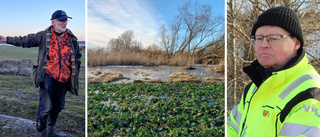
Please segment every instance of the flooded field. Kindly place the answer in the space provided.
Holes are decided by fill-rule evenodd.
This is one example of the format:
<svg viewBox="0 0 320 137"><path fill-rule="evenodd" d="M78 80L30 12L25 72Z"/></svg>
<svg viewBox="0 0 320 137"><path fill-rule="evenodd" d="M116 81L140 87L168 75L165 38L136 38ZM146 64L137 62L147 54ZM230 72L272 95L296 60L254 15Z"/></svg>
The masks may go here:
<svg viewBox="0 0 320 137"><path fill-rule="evenodd" d="M224 73L215 73L211 71L206 71L206 69L212 68L218 66L212 65L195 65L193 69L186 69L182 67L168 66L147 67L145 66L108 66L92 67L88 67L88 74L87 72L88 77L93 77L98 76L94 74L94 72L99 71L103 74L105 72L121 72L123 77L125 77L123 79L119 79L112 82L110 83L131 83L135 80L154 79L158 79L164 82L168 80L169 80L170 73L171 74L179 72L186 73L195 76L199 78L204 78L208 77L219 78L224 77Z"/></svg>

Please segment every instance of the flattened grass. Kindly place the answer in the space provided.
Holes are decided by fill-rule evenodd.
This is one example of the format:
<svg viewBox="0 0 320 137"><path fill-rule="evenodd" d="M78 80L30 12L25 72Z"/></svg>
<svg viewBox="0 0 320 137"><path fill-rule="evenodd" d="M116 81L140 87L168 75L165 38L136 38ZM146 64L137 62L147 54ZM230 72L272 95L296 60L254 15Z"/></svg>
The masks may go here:
<svg viewBox="0 0 320 137"><path fill-rule="evenodd" d="M39 89L33 86L32 81L30 77L17 76L11 75L0 75L0 114L8 115L28 119L35 121L37 113L39 97ZM57 130L70 133L76 136L85 136L85 81L84 74L85 70L83 69L85 65L85 51L81 51L82 55L81 61L82 63L81 73L79 77L79 84L80 92L78 97L70 93L67 93L66 98L66 105L65 109L61 112L58 118L58 122L56 126ZM24 48L12 46L0 46L0 60L9 59L7 60L24 59L30 59L35 63L37 59L38 52L38 48ZM7 136L35 136L35 134L33 133L26 134L22 133L18 133L13 130L0 128L0 136L4 135ZM6 123L0 123L1 125Z"/></svg>
<svg viewBox="0 0 320 137"><path fill-rule="evenodd" d="M39 97L39 89L32 86L31 77L14 76L0 75L1 88L0 89L0 103L1 105L0 110L0 114L8 115L28 119L35 121L37 113ZM81 86L80 93L79 97L71 94L72 93L67 93L66 98L66 106L64 110L60 113L56 127L60 131L67 132L77 136L85 136L85 101L84 103L85 93L84 86ZM9 135L9 131L5 131L8 133Z"/></svg>

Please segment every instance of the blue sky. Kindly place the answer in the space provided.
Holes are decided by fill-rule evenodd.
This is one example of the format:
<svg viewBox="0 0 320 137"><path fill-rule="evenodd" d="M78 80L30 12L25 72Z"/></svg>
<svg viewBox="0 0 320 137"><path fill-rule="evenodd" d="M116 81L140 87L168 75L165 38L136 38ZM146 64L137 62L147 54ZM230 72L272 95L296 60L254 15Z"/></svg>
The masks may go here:
<svg viewBox="0 0 320 137"><path fill-rule="evenodd" d="M7 36L23 36L28 34L37 32L45 29L51 25L51 16L54 11L61 9L65 11L67 15L73 18L68 24L67 28L69 28L81 41L85 40L85 0L1 0L1 10L0 35Z"/></svg>
<svg viewBox="0 0 320 137"><path fill-rule="evenodd" d="M87 21L87 32L88 42L87 46L92 47L100 46L101 47L106 47L108 43L111 38L116 38L120 35L127 30L133 30L137 40L142 42L144 46L147 46L158 42L159 36L159 29L163 23L169 25L173 21L174 17L178 15L178 7L181 7L187 2L191 0L102 0L88 0L87 3L88 6L87 9L88 16ZM221 15L223 18L225 14L225 7L224 0L198 0L199 3L204 4L208 4L212 6L214 16L215 15ZM195 0L191 1L194 2Z"/></svg>

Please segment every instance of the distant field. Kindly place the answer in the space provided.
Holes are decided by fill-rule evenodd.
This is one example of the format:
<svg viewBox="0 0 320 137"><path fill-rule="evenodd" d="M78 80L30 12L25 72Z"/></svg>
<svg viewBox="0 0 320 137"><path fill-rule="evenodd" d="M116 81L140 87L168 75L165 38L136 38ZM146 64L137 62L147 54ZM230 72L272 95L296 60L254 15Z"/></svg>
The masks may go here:
<svg viewBox="0 0 320 137"><path fill-rule="evenodd" d="M24 48L12 46L0 46L0 59L6 57L18 58L25 59L29 59L33 61L34 62L38 61L37 60L38 48Z"/></svg>
<svg viewBox="0 0 320 137"><path fill-rule="evenodd" d="M37 47L33 48L24 48L13 46L1 46L0 44L0 60L9 58L12 59L29 59L35 62L37 61L38 49ZM81 51L82 56L81 61L81 66L85 66L85 51Z"/></svg>

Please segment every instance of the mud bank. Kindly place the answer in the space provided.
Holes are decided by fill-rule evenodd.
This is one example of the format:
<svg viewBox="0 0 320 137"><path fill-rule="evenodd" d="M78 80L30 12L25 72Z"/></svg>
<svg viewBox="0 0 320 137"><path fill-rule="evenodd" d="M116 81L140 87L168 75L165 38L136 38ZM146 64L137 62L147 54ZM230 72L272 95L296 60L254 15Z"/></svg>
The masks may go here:
<svg viewBox="0 0 320 137"><path fill-rule="evenodd" d="M1 129L6 131L7 132L15 132L19 134L24 137L33 137L37 136L37 132L35 128L35 121L34 121L27 119L16 117L5 115L0 115L0 125ZM69 137L76 137L73 135L68 133L62 132L57 131L57 132L65 134Z"/></svg>
<svg viewBox="0 0 320 137"><path fill-rule="evenodd" d="M207 82L211 83L220 82L224 82L224 78L222 77L217 78L211 77L205 77L201 78L196 76L195 73L181 72L176 72L169 75L168 80L162 81L164 80L153 78L148 78L148 77L150 74L142 72L137 72L133 72L133 75L139 75L139 73L143 76L144 76L144 78L138 79L133 79L132 83L143 83L141 82L150 83L154 83L173 82L189 82L196 83ZM88 83L109 83L118 81L124 79L130 80L130 78L124 77L122 73L123 72L117 71L113 72L109 71L107 71L102 74L102 72L98 70L95 71L91 73L95 75L95 76L88 77Z"/></svg>
<svg viewBox="0 0 320 137"><path fill-rule="evenodd" d="M0 60L0 74L7 75L12 75L27 76L31 76L32 73L33 63L34 65L33 61L25 59L20 59L22 60Z"/></svg>

